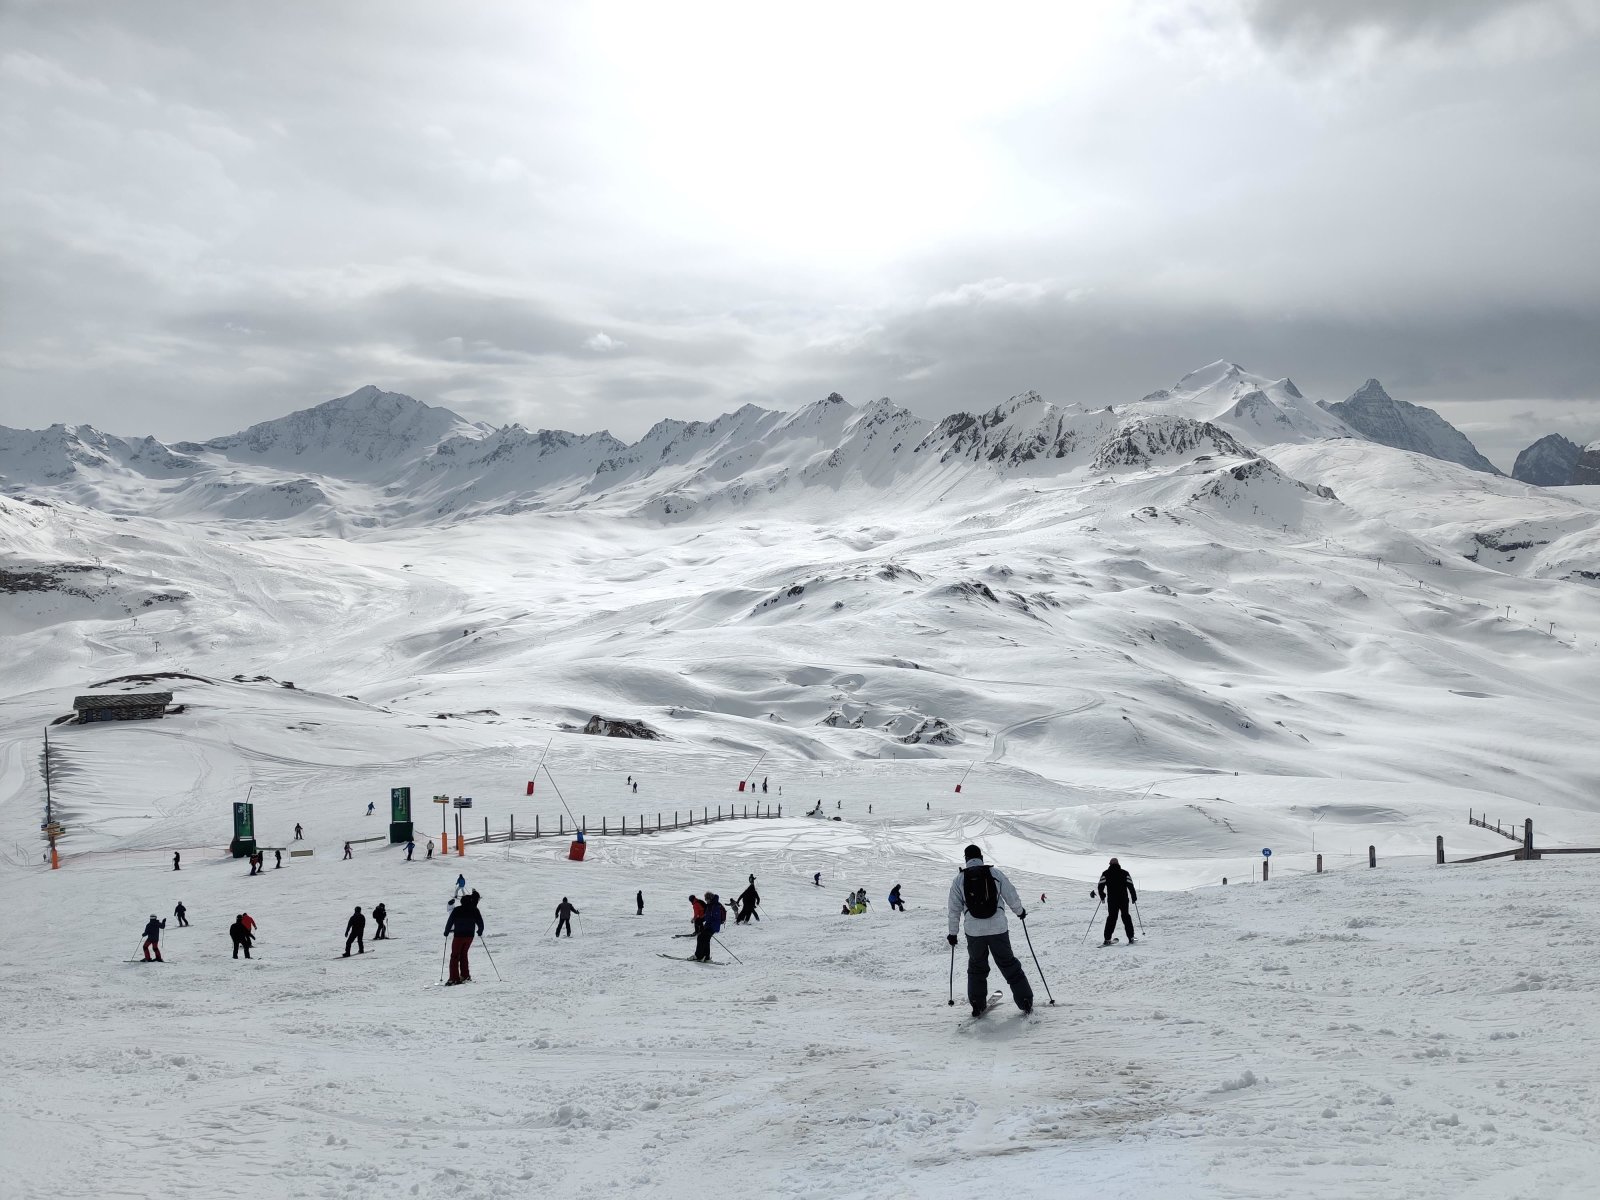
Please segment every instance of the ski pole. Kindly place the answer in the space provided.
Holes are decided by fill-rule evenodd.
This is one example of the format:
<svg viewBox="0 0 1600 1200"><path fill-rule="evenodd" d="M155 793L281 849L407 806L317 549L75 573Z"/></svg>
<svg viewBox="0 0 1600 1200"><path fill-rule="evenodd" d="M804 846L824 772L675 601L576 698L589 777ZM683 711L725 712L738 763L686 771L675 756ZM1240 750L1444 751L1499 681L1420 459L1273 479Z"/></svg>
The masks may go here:
<svg viewBox="0 0 1600 1200"><path fill-rule="evenodd" d="M1137 901L1135 899L1134 905L1136 916L1138 917L1141 937L1145 935L1145 930L1142 921L1142 915L1139 910Z"/></svg>
<svg viewBox="0 0 1600 1200"><path fill-rule="evenodd" d="M1049 988L1048 983L1043 974L1041 966L1031 943L1031 937L1028 932L1025 918L1018 918L1023 927L1026 939L1042 983L1046 991L1049 1004L1054 1006L1055 1002Z"/></svg>
<svg viewBox="0 0 1600 1200"><path fill-rule="evenodd" d="M738 959L736 955L734 955L732 951L728 949L724 943L713 934L713 940L715 940L734 961L742 964L742 960Z"/></svg>
<svg viewBox="0 0 1600 1200"><path fill-rule="evenodd" d="M949 1006L954 1006L955 1002L954 998L953 985L954 966L956 946L952 943L950 949L951 953L950 962L949 995L950 997L948 1002Z"/></svg>
<svg viewBox="0 0 1600 1200"><path fill-rule="evenodd" d="M1083 939L1080 941L1080 945L1084 944L1093 928L1094 924L1097 919L1101 902L1097 901L1097 905Z"/></svg>
<svg viewBox="0 0 1600 1200"><path fill-rule="evenodd" d="M492 954L488 948L486 938L481 939L484 952L496 973L498 981L504 982L493 959Z"/></svg>
<svg viewBox="0 0 1600 1200"><path fill-rule="evenodd" d="M450 947L449 939L446 939L441 961L440 983L444 983L446 962Z"/></svg>

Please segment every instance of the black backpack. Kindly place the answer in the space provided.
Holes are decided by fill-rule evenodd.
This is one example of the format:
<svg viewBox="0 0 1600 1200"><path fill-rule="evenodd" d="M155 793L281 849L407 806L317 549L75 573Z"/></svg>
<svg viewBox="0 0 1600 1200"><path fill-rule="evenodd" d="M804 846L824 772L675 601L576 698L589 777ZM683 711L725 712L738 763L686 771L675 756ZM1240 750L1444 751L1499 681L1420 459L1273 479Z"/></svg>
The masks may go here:
<svg viewBox="0 0 1600 1200"><path fill-rule="evenodd" d="M989 865L982 865L963 869L963 892L966 909L971 916L980 919L992 918L998 910L1000 895Z"/></svg>

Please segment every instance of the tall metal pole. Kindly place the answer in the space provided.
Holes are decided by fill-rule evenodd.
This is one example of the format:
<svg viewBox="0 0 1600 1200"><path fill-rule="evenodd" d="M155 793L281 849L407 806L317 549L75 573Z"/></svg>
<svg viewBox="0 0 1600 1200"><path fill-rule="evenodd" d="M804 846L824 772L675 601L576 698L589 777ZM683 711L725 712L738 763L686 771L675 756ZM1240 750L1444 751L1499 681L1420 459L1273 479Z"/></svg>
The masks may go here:
<svg viewBox="0 0 1600 1200"><path fill-rule="evenodd" d="M49 846L50 861L52 870L59 869L59 858L56 845L55 823L53 819L53 799L51 789L48 725L44 731L44 774L47 796L46 829Z"/></svg>

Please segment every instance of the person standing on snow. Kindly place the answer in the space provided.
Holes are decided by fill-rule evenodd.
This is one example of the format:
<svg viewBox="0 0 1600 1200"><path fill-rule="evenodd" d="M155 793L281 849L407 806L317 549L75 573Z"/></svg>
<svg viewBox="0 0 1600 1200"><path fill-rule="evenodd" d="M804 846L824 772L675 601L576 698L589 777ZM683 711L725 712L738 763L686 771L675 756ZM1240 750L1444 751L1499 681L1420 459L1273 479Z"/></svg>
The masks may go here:
<svg viewBox="0 0 1600 1200"><path fill-rule="evenodd" d="M820 881L821 875L820 871L814 873L813 878L814 886L821 888L821 883Z"/></svg>
<svg viewBox="0 0 1600 1200"><path fill-rule="evenodd" d="M710 961L711 957L710 945L712 937L721 929L726 918L726 911L715 893L707 892L704 897L703 908L704 915L697 921L697 943L694 957L695 961Z"/></svg>
<svg viewBox="0 0 1600 1200"><path fill-rule="evenodd" d="M891 890L888 897L888 903L892 910L896 910L903 913L905 908L901 895L901 885L897 883Z"/></svg>
<svg viewBox="0 0 1600 1200"><path fill-rule="evenodd" d="M642 916L644 912L644 898L641 889L636 894L636 899L637 911L635 915Z"/></svg>
<svg viewBox="0 0 1600 1200"><path fill-rule="evenodd" d="M483 934L484 924L479 907L479 896L477 892L473 892L452 909L444 931L446 937L453 937L449 959L449 977L447 985L455 985L471 981L469 958L469 951L475 934Z"/></svg>
<svg viewBox="0 0 1600 1200"><path fill-rule="evenodd" d="M375 802L370 802L366 811L366 815L370 817L370 816L374 815L375 807Z"/></svg>
<svg viewBox="0 0 1600 1200"><path fill-rule="evenodd" d="M186 919L186 907L180 900L175 908L174 913L178 923L178 927L187 927L189 924Z"/></svg>
<svg viewBox="0 0 1600 1200"><path fill-rule="evenodd" d="M350 841L345 841L343 849L343 859L348 860L352 859L353 855L352 847Z"/></svg>
<svg viewBox="0 0 1600 1200"><path fill-rule="evenodd" d="M251 957L250 950L253 940L253 934L243 923L243 914L239 914L229 929L233 952L232 957L236 960L242 947L244 956L248 961Z"/></svg>
<svg viewBox="0 0 1600 1200"><path fill-rule="evenodd" d="M181 869L180 864L180 851L174 851L173 858L173 870L178 871Z"/></svg>
<svg viewBox="0 0 1600 1200"><path fill-rule="evenodd" d="M755 885L755 876L750 874L748 887L739 895L738 902L739 908L735 923L746 923L753 917L756 921L761 920L756 910L760 902L760 897Z"/></svg>
<svg viewBox="0 0 1600 1200"><path fill-rule="evenodd" d="M555 910L557 921L555 937L559 939L564 928L568 937L572 937L570 921L572 915L580 913L571 903L565 895Z"/></svg>
<svg viewBox="0 0 1600 1200"><path fill-rule="evenodd" d="M281 849L275 849L275 869L281 869L282 863L282 853Z"/></svg>
<svg viewBox="0 0 1600 1200"><path fill-rule="evenodd" d="M696 935L700 934L706 911L706 905L700 897L690 894L689 898L691 902L693 931Z"/></svg>
<svg viewBox="0 0 1600 1200"><path fill-rule="evenodd" d="M412 861L415 845L414 840L408 840L405 847L406 851L406 861Z"/></svg>
<svg viewBox="0 0 1600 1200"><path fill-rule="evenodd" d="M430 836L427 842L426 860L431 861L433 855L434 847Z"/></svg>
<svg viewBox="0 0 1600 1200"><path fill-rule="evenodd" d="M953 947L958 944L957 934L964 912L968 951L967 990L974 1017L981 1016L986 1009L990 956L1010 987L1014 1001L1025 1014L1032 1010L1034 993L1023 969L1011 948L1007 922L1002 902L1025 921L1026 912L1010 880L1001 872L985 863L980 848L970 844L964 851L965 865L952 882L948 898L948 943Z"/></svg>
<svg viewBox="0 0 1600 1200"><path fill-rule="evenodd" d="M347 936L343 957L349 957L351 944L356 944L358 954L364 954L364 934L366 919L361 909L358 905L348 920L345 932Z"/></svg>
<svg viewBox="0 0 1600 1200"><path fill-rule="evenodd" d="M163 962L159 946L160 931L165 927L165 921L158 920L155 914L151 914L143 933L144 939L142 945L143 961L153 961Z"/></svg>
<svg viewBox="0 0 1600 1200"><path fill-rule="evenodd" d="M387 940L386 922L387 918L387 910L385 904L381 902L373 909L372 916L376 923L375 940Z"/></svg>
<svg viewBox="0 0 1600 1200"><path fill-rule="evenodd" d="M1129 910L1129 902L1137 902L1137 893L1130 874L1121 867L1114 856L1098 881L1098 897L1106 902L1108 915L1104 929L1104 939L1102 945L1110 945L1119 915L1124 925L1128 944L1135 942L1134 925Z"/></svg>
<svg viewBox="0 0 1600 1200"><path fill-rule="evenodd" d="M294 840L303 840L303 830L301 825L297 823L294 828Z"/></svg>
<svg viewBox="0 0 1600 1200"><path fill-rule="evenodd" d="M456 882L456 896L460 897L466 893L466 882L464 877L464 873L458 874L458 878Z"/></svg>

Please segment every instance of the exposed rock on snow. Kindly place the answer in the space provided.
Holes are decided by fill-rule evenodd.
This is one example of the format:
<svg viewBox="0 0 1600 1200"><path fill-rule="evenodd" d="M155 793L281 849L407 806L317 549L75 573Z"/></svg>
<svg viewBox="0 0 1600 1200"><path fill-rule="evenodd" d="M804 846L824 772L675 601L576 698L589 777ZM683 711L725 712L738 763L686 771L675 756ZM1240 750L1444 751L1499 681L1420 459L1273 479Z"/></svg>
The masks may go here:
<svg viewBox="0 0 1600 1200"><path fill-rule="evenodd" d="M1520 481L1539 486L1562 486L1574 482L1573 476L1584 451L1581 446L1559 434L1549 434L1518 453L1511 476Z"/></svg>
<svg viewBox="0 0 1600 1200"><path fill-rule="evenodd" d="M1389 446L1460 464L1493 475L1502 473L1480 454L1468 438L1433 410L1391 398L1376 379L1369 379L1345 401L1328 405L1328 410L1371 439Z"/></svg>
<svg viewBox="0 0 1600 1200"><path fill-rule="evenodd" d="M652 729L642 721L614 718L608 719L594 714L581 730L586 734L622 738L649 740L663 740L665 735ZM479 710L487 713L493 710Z"/></svg>
<svg viewBox="0 0 1600 1200"><path fill-rule="evenodd" d="M1093 469L1103 471L1124 466L1148 466L1153 460L1191 457L1197 452L1250 457L1250 452L1231 435L1213 424L1180 417L1136 417L1119 425L1111 437L1101 444L1092 462Z"/></svg>
<svg viewBox="0 0 1600 1200"><path fill-rule="evenodd" d="M1576 485L1600 485L1600 441L1595 441L1585 447L1574 469L1570 482Z"/></svg>

